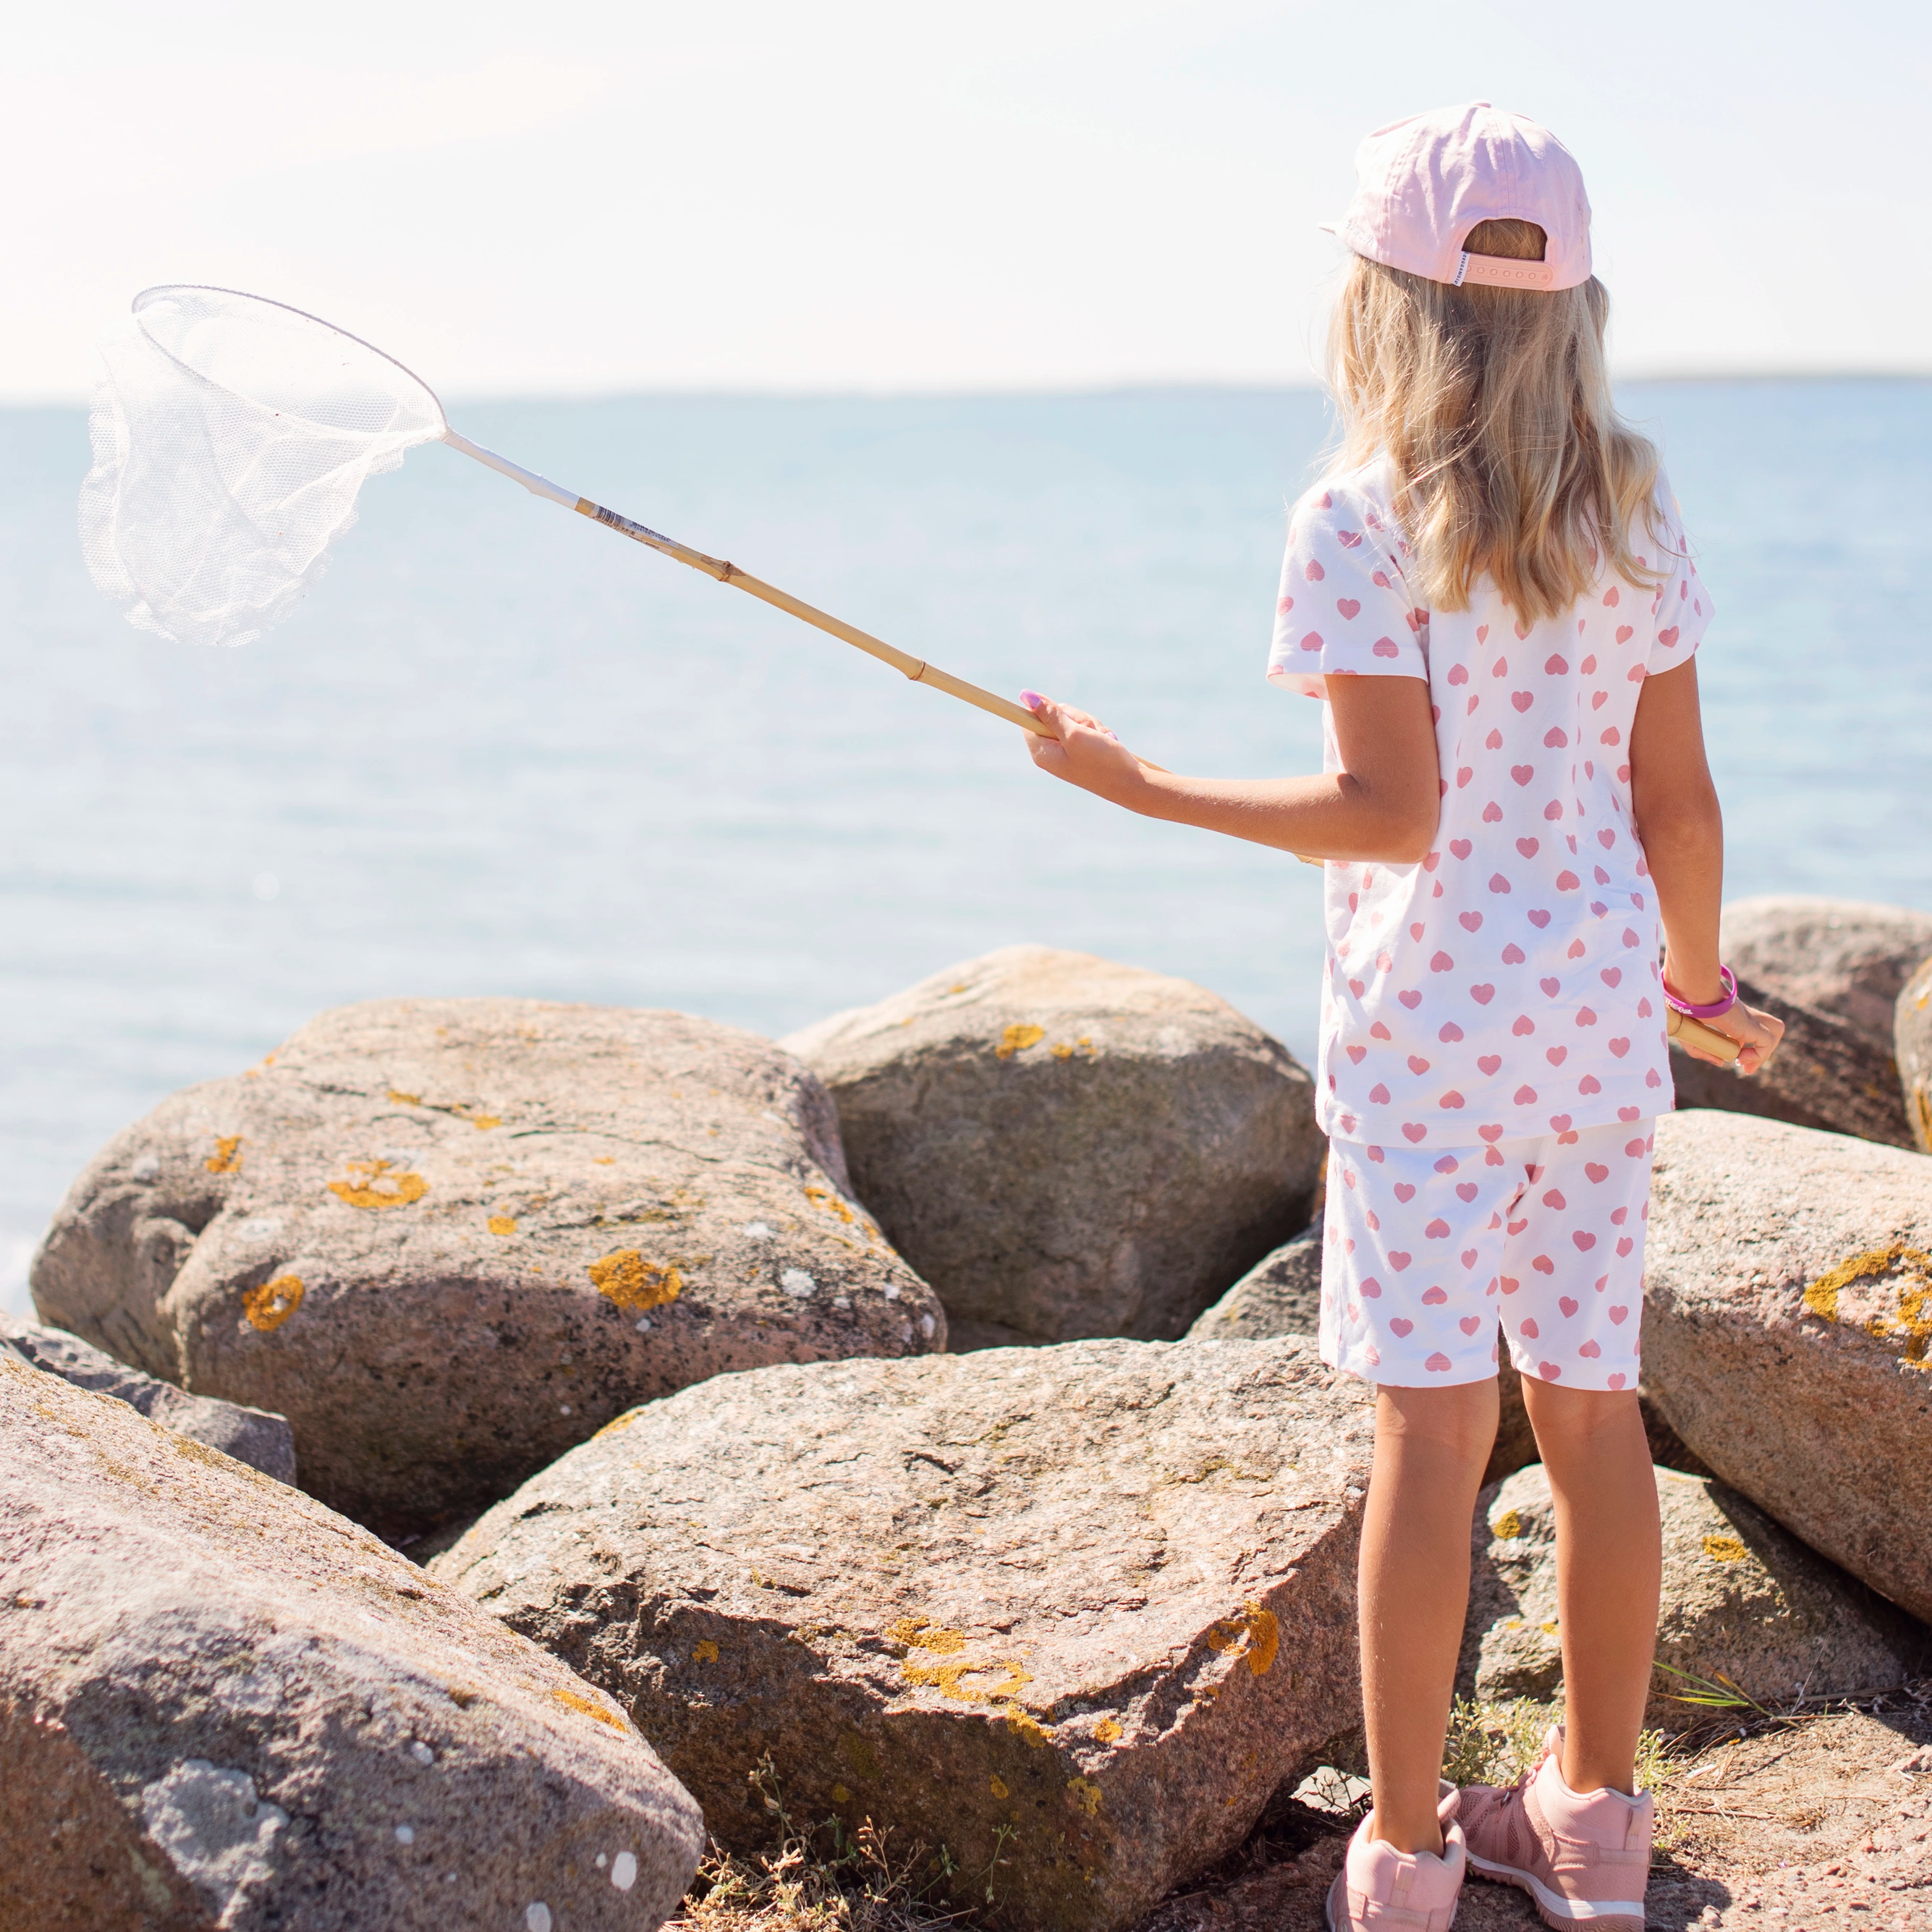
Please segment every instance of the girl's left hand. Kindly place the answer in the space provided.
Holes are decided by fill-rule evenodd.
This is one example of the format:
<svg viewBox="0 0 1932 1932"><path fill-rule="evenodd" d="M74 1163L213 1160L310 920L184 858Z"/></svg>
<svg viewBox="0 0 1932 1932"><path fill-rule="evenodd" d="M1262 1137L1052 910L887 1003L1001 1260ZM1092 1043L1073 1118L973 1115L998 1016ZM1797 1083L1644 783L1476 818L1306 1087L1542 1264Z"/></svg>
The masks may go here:
<svg viewBox="0 0 1932 1932"><path fill-rule="evenodd" d="M1038 718L1051 736L1028 735L1028 748L1036 766L1057 777L1128 808L1137 808L1147 789L1146 767L1120 742L1114 733L1089 714L1028 691L1020 693L1021 702Z"/></svg>

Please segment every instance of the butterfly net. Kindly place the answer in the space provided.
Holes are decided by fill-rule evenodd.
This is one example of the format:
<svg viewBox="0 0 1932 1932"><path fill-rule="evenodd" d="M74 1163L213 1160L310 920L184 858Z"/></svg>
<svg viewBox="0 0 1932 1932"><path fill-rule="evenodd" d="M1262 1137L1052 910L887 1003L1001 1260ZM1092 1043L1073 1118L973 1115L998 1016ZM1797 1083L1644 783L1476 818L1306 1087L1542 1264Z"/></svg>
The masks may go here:
<svg viewBox="0 0 1932 1932"><path fill-rule="evenodd" d="M444 436L447 422L435 394L398 362L329 324L262 298L206 287L152 289L135 298L130 317L109 331L100 345L106 368L90 415L94 464L82 488L79 520L83 554L95 584L137 626L180 641L238 646L250 641L280 619L324 568L331 543L354 522L357 494L368 477L398 468L409 448Z"/></svg>

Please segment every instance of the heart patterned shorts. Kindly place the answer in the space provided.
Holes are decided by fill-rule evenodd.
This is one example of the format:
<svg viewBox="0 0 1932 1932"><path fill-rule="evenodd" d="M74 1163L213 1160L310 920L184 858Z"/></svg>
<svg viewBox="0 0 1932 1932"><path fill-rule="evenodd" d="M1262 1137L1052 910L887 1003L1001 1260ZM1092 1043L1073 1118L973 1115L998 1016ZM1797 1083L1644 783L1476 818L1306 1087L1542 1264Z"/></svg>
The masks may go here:
<svg viewBox="0 0 1932 1932"><path fill-rule="evenodd" d="M1447 1151L1330 1142L1324 1229L1319 1348L1326 1363L1370 1382L1403 1388L1474 1382L1497 1373L1498 1325L1523 1375L1592 1390L1634 1390L1637 1385L1644 1255L1655 1121L1646 1120Z"/></svg>

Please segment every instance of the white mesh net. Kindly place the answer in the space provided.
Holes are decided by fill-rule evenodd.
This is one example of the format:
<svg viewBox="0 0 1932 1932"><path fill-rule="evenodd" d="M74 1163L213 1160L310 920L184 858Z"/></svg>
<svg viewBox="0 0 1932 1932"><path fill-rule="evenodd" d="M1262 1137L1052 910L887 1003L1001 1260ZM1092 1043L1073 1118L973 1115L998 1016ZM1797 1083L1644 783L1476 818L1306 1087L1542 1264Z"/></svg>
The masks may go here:
<svg viewBox="0 0 1932 1932"><path fill-rule="evenodd" d="M181 641L239 646L279 621L324 567L331 543L355 520L356 495L368 477L397 468L410 447L443 436L447 422L435 394L398 362L326 322L261 298L206 287L151 289L136 298L131 317L106 332L100 346L107 368L89 417L94 464L80 491L80 522L82 552L95 583L140 627Z"/></svg>

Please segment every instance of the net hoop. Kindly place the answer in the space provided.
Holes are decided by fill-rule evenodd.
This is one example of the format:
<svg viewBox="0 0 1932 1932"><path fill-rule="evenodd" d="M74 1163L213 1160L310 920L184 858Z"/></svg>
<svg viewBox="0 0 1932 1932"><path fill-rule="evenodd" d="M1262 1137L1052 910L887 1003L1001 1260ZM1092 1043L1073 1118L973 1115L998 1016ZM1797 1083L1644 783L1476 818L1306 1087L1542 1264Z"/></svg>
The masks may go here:
<svg viewBox="0 0 1932 1932"><path fill-rule="evenodd" d="M152 302L183 292L219 295L283 312L340 337L400 371L430 398L446 431L448 421L440 396L426 381L398 358L356 334L308 310L249 292L211 284L159 284L142 290L133 298L129 310L146 340L159 353L198 383L247 406L273 416L299 421L319 429L333 428L288 409L274 409L258 398L218 381L176 355L148 328L142 319L143 310Z"/></svg>

